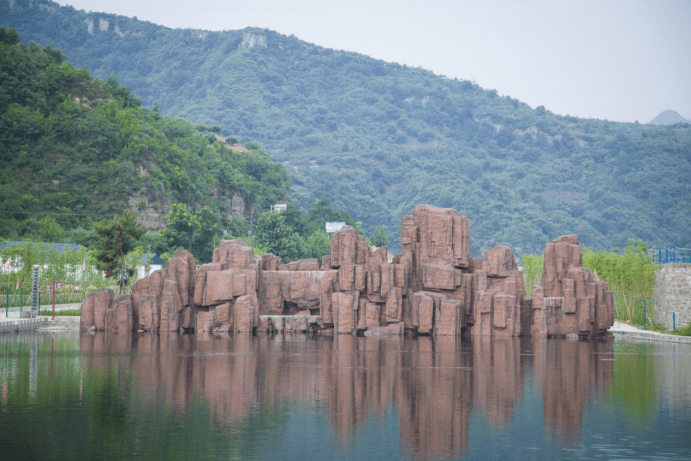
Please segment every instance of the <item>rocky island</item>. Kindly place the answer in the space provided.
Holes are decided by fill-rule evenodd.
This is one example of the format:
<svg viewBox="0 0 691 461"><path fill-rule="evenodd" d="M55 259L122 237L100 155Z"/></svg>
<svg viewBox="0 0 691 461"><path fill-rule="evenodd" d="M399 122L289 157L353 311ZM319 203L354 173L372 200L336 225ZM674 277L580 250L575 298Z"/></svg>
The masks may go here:
<svg viewBox="0 0 691 461"><path fill-rule="evenodd" d="M482 259L470 258L469 220L454 210L418 205L411 216L403 217L401 232L402 251L389 261L386 248L372 248L353 227L345 227L332 236L330 255L324 255L320 265L316 258L284 264L276 255L255 256L250 245L238 240L223 241L214 251L212 262L197 268L193 256L185 250L177 250L168 261L167 267L137 281L130 295L114 296L110 288L92 293L82 304L81 329L86 331L215 332L255 332L318 331L322 334L416 335L473 336L594 337L605 334L614 323L613 296L605 282L598 281L582 264L582 255L577 235L562 236L547 244L541 285L533 287L532 296L526 296L523 276L509 247L501 246L488 250Z"/></svg>

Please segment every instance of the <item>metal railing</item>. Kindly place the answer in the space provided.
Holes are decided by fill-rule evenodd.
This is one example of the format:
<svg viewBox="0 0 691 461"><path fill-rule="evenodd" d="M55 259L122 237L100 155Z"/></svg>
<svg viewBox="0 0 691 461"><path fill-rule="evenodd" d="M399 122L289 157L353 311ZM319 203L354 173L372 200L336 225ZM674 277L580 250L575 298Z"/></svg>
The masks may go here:
<svg viewBox="0 0 691 461"><path fill-rule="evenodd" d="M653 247L651 250L653 262L661 264L674 263L691 263L691 249L687 248L677 247L673 245L672 247L658 248Z"/></svg>
<svg viewBox="0 0 691 461"><path fill-rule="evenodd" d="M637 325L641 325L645 327L654 323L654 304L651 299L633 298L622 296L615 296L614 301L614 309L615 319Z"/></svg>

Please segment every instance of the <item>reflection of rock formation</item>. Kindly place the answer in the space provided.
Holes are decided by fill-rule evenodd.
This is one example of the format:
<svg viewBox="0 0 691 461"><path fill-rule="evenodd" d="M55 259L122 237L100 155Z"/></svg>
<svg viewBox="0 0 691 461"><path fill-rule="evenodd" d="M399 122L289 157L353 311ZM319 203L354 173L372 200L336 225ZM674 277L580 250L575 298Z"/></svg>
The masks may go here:
<svg viewBox="0 0 691 461"><path fill-rule="evenodd" d="M473 378L475 372L473 368L473 354L461 353L462 342L456 337L420 338L416 341L410 341L406 346L401 365L410 371L407 377L402 384L402 394L398 400L401 415L400 424L401 438L410 444L414 453L421 457L432 454L436 457L455 457L468 449L469 417L474 396Z"/></svg>
<svg viewBox="0 0 691 461"><path fill-rule="evenodd" d="M585 406L608 383L612 373L611 345L600 342L473 337L469 342L456 337L368 338L345 335L314 340L304 335L277 336L272 341L268 336L199 334L181 335L86 333L81 338L82 352L97 352L88 356L87 363L95 367L131 368L135 384L166 400L177 409L184 410L199 396L207 402L216 420L229 422L244 418L258 407L274 408L288 401L316 402L328 412L331 427L336 433L350 437L370 418L384 418L388 408L395 407L399 412L400 442L403 450L418 458L458 457L468 449L470 413L475 410L500 427L512 421L515 407L522 398L526 373L532 368L533 379L542 389L546 430L578 436Z"/></svg>
<svg viewBox="0 0 691 461"><path fill-rule="evenodd" d="M473 398L483 409L487 419L492 422L499 425L510 421L515 406L523 394L524 369L520 363L520 342L518 338L502 338L474 337L472 342L474 363Z"/></svg>
<svg viewBox="0 0 691 461"><path fill-rule="evenodd" d="M606 342L591 342L560 340L548 340L532 339L534 380L542 387L543 393L545 429L556 433L575 437L579 436L585 406L596 396L602 393L604 386L610 381L613 371L613 353L611 344Z"/></svg>
<svg viewBox="0 0 691 461"><path fill-rule="evenodd" d="M214 251L213 262L195 269L194 257L184 250L176 251L164 270L157 271L133 285L133 294L113 298L111 291L96 292L82 303L82 330L131 331L188 331L193 329L198 332L305 331L316 327L343 334L367 331L373 334L399 335L406 331L422 335L459 336L466 327L470 335L491 337L597 335L605 332L613 323L613 298L605 283L594 280L590 272L582 267L580 247L576 236L561 237L546 246L542 286L535 287L532 298L525 296L523 277L509 248L501 247L489 249L481 260L469 257L469 221L454 210L421 205L415 208L412 215L402 219L402 252L388 262L386 248L373 249L352 226L341 229L331 238L331 254L323 257L321 268L316 258L284 264L274 255L255 256L249 245L241 241L225 241Z"/></svg>

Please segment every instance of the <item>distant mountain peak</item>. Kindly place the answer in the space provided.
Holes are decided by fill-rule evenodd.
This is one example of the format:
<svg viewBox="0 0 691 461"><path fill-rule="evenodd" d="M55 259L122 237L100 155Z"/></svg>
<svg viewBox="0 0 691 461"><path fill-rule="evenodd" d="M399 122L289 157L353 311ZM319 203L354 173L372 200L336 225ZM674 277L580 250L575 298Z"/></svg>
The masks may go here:
<svg viewBox="0 0 691 461"><path fill-rule="evenodd" d="M681 116L677 111L673 110L665 110L647 124L654 125L671 125L681 123L689 123L690 121Z"/></svg>

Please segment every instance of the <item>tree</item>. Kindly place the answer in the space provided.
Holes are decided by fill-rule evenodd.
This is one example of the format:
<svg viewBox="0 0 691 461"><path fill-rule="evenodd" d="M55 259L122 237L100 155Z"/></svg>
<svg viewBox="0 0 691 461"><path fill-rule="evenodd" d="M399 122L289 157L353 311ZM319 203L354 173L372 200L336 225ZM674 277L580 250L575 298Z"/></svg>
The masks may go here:
<svg viewBox="0 0 691 461"><path fill-rule="evenodd" d="M246 237L249 229L249 225L245 219L241 217L234 217L230 223L227 229L228 235L235 237Z"/></svg>
<svg viewBox="0 0 691 461"><path fill-rule="evenodd" d="M308 211L306 220L303 231L303 235L310 235L318 229L324 229L325 222L344 222L348 225L354 226L362 236L364 234L361 228L361 223L355 222L349 213L344 210L334 211L331 207L329 198L323 198L314 202Z"/></svg>
<svg viewBox="0 0 691 461"><path fill-rule="evenodd" d="M36 231L37 235L37 238L44 242L62 242L65 236L65 231L55 219L51 216L45 216L38 222Z"/></svg>
<svg viewBox="0 0 691 461"><path fill-rule="evenodd" d="M330 254L331 248L329 237L324 230L318 229L308 237L306 241L305 250L303 254L303 258L317 258L321 262L322 256Z"/></svg>
<svg viewBox="0 0 691 461"><path fill-rule="evenodd" d="M0 27L0 42L5 44L12 45L19 43L19 36L15 29Z"/></svg>
<svg viewBox="0 0 691 461"><path fill-rule="evenodd" d="M109 220L105 220L95 224L94 228L98 239L91 252L97 268L104 271L107 278L119 278L119 294L121 294L136 270L127 263L126 256L134 247L135 242L145 233L144 229L136 223L134 215L127 210L121 215Z"/></svg>
<svg viewBox="0 0 691 461"><path fill-rule="evenodd" d="M369 240L369 244L376 247L388 247L388 241L385 229L381 226L377 226L372 236Z"/></svg>
<svg viewBox="0 0 691 461"><path fill-rule="evenodd" d="M209 207L205 206L193 214L188 211L186 203L174 203L168 217L168 227L164 229L163 234L171 250L182 248L191 252L199 262L211 262L214 248L218 242L222 233L221 216Z"/></svg>
<svg viewBox="0 0 691 461"><path fill-rule="evenodd" d="M285 217L285 221L287 225L291 226L295 231L304 236L305 234L305 218L302 211L300 207L293 202L287 204L287 209L280 213Z"/></svg>
<svg viewBox="0 0 691 461"><path fill-rule="evenodd" d="M260 215L256 223L254 236L258 244L266 248L273 254L281 257L284 262L289 262L299 259L302 252L302 248L305 244L304 239L285 223L285 217L280 213L268 211Z"/></svg>

